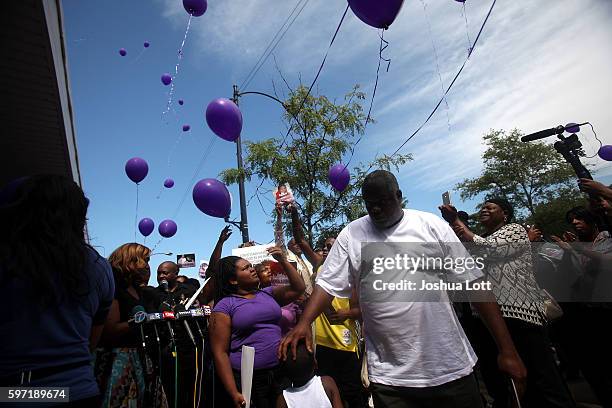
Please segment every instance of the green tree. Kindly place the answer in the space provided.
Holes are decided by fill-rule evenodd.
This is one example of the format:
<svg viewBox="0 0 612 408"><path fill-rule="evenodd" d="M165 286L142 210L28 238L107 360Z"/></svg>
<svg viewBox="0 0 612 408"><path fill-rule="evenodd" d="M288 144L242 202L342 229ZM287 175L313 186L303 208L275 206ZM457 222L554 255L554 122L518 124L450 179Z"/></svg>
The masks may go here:
<svg viewBox="0 0 612 408"><path fill-rule="evenodd" d="M287 138L270 138L256 142L245 142L245 155L243 173L246 181L259 181L260 187L267 180L273 185L288 182L298 203L304 231L311 244L320 237L337 233L344 224L366 213L359 194L360 182L368 170L380 168L388 170L395 170L412 159L410 154L391 156L384 155L377 157L370 163L359 163L351 169L351 183L341 194L332 189L328 180L328 170L333 164L348 160L354 150L359 137L363 135L366 117L362 105L366 96L357 85L339 102L330 100L324 95L309 95L307 87L301 86L291 91L283 104L285 108L284 119L288 127ZM237 183L241 175L237 168L222 170L220 177L227 184ZM257 194L270 194L270 190L257 187ZM359 145L366 148L365 141Z"/></svg>
<svg viewBox="0 0 612 408"><path fill-rule="evenodd" d="M535 224L544 229L546 234L555 233L564 228L564 213L571 207L584 202L584 198L577 187L575 174L572 168L555 150L552 145L541 142L524 143L519 140L523 134L515 128L509 133L503 130L492 130L482 138L487 147L483 155L484 167L481 176L471 179L465 179L456 186L464 200L484 194L485 198L496 196L504 197L514 206L517 219Z"/></svg>

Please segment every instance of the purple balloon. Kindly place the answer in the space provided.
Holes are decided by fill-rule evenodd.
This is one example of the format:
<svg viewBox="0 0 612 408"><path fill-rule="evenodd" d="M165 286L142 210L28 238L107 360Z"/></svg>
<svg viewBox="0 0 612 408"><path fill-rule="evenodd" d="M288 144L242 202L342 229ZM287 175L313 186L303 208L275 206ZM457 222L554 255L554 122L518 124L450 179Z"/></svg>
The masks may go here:
<svg viewBox="0 0 612 408"><path fill-rule="evenodd" d="M178 102L179 105L183 105L184 103L183 99L179 99Z"/></svg>
<svg viewBox="0 0 612 408"><path fill-rule="evenodd" d="M174 236L177 231L177 224L172 220L168 219L163 221L159 224L158 231L162 237L167 238Z"/></svg>
<svg viewBox="0 0 612 408"><path fill-rule="evenodd" d="M350 181L350 175L348 170L344 164L337 164L329 168L328 178L331 184L337 191L343 191L348 185Z"/></svg>
<svg viewBox="0 0 612 408"><path fill-rule="evenodd" d="M154 228L154 222L152 219L148 218L142 218L138 224L138 228L140 232L144 237L148 236L153 232Z"/></svg>
<svg viewBox="0 0 612 408"><path fill-rule="evenodd" d="M206 12L207 6L207 0L183 0L183 5L186 11L193 16L198 17L202 15Z"/></svg>
<svg viewBox="0 0 612 408"><path fill-rule="evenodd" d="M164 181L164 187L168 188L172 188L174 185L175 184L173 179L169 178Z"/></svg>
<svg viewBox="0 0 612 408"><path fill-rule="evenodd" d="M349 6L357 17L368 25L378 28L383 28L387 29L393 22L397 16L403 4L403 0L379 0L375 1L371 0L348 0Z"/></svg>
<svg viewBox="0 0 612 408"><path fill-rule="evenodd" d="M599 149L598 153L599 157L604 160L608 161L612 161L612 145L604 145Z"/></svg>
<svg viewBox="0 0 612 408"><path fill-rule="evenodd" d="M206 121L211 130L218 136L227 141L235 141L240 135L242 127L242 115L237 105L229 99L223 98L219 98L210 102L206 110Z"/></svg>
<svg viewBox="0 0 612 408"><path fill-rule="evenodd" d="M565 131L571 133L577 133L580 131L580 127L575 123L569 123L565 125Z"/></svg>
<svg viewBox="0 0 612 408"><path fill-rule="evenodd" d="M193 189L193 200L198 209L210 216L220 218L224 218L229 217L231 210L231 197L227 188L223 183L215 179L209 178L198 181Z"/></svg>
<svg viewBox="0 0 612 408"><path fill-rule="evenodd" d="M125 48L121 48L119 51L119 54L122 56L126 56L127 54L127 52Z"/></svg>
<svg viewBox="0 0 612 408"><path fill-rule="evenodd" d="M185 132L190 130L190 125L186 124L182 126L182 130Z"/></svg>
<svg viewBox="0 0 612 408"><path fill-rule="evenodd" d="M172 78L170 74L169 73L165 73L161 76L161 80L163 84L167 86L168 85L172 82Z"/></svg>
<svg viewBox="0 0 612 408"><path fill-rule="evenodd" d="M147 41L145 41L143 45L145 47L143 48L148 48L150 45L151 44Z"/></svg>
<svg viewBox="0 0 612 408"><path fill-rule="evenodd" d="M127 160L125 167L125 171L128 177L134 182L138 184L147 176L148 172L148 165L146 161L141 158L135 157Z"/></svg>

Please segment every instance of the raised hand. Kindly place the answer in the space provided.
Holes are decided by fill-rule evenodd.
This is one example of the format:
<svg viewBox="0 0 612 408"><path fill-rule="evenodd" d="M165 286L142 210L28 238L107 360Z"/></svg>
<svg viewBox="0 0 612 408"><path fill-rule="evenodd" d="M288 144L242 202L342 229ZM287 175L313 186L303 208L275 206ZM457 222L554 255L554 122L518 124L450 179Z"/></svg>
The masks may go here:
<svg viewBox="0 0 612 408"><path fill-rule="evenodd" d="M284 256L282 249L277 246L274 246L267 249L268 253L277 261L282 262L286 260L285 254Z"/></svg>
<svg viewBox="0 0 612 408"><path fill-rule="evenodd" d="M451 205L446 204L438 207L441 212L442 217L448 222L451 223L455 222L457 219L457 211L455 207Z"/></svg>
<svg viewBox="0 0 612 408"><path fill-rule="evenodd" d="M527 232L530 242L540 241L542 237L542 232L534 225L532 225Z"/></svg>
<svg viewBox="0 0 612 408"><path fill-rule="evenodd" d="M232 233L231 227L230 225L226 225L222 230L220 234L219 239L220 242L224 242L228 240Z"/></svg>

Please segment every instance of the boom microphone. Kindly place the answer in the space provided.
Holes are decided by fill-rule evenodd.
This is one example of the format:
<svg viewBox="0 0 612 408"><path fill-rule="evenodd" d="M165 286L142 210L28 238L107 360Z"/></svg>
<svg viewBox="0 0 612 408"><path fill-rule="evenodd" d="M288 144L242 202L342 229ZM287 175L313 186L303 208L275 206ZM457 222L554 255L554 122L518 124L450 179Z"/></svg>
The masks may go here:
<svg viewBox="0 0 612 408"><path fill-rule="evenodd" d="M555 135L560 135L565 131L576 132L576 128L583 125L587 124L588 122L578 124L569 124L565 126L559 125L559 126L543 130L521 137L521 142L528 142L548 137Z"/></svg>

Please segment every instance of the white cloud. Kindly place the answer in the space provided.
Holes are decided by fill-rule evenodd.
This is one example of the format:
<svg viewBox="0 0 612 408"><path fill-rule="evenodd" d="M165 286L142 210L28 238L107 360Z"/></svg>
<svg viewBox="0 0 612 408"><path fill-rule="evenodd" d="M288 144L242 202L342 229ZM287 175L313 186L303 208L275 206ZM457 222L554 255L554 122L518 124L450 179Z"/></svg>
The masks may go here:
<svg viewBox="0 0 612 408"><path fill-rule="evenodd" d="M482 134L493 128L511 129L516 127L529 132L572 121L591 121L604 143L611 144L612 116L609 111L612 101L612 47L612 2L599 0L566 0L554 2L498 2L483 33L477 48L448 98L449 111L442 105L434 118L401 152L412 152L415 158L401 175L418 181L414 186L428 192L450 186L464 178L476 175L481 168ZM373 115L378 121L368 132L357 151L357 160L369 160L374 151L390 153L423 121L441 95L440 87L427 24L421 2L406 2L400 14L385 36L390 45L384 55L393 58L389 73L382 70ZM261 0L256 2L229 0L222 2L209 2L208 12L192 27L203 52L214 55L228 64L228 74L237 79L243 78L298 1ZM346 3L321 0L310 0L275 52L286 76L295 83L300 72L307 83L318 67ZM330 87L366 81L365 89L371 93L377 53L376 31L357 20L349 11L319 84L323 93ZM426 9L438 55L438 62L444 85L448 86L467 53L466 27L458 3L450 1L430 2ZM472 41L490 6L490 1L466 3ZM164 1L164 15L178 27L184 24L186 17L179 1ZM583 129L580 136L591 154L594 147L589 131ZM271 60L259 75L264 78L276 77ZM451 124L451 133L447 127L447 113ZM612 173L609 167L599 175ZM608 164L593 160L600 167Z"/></svg>

